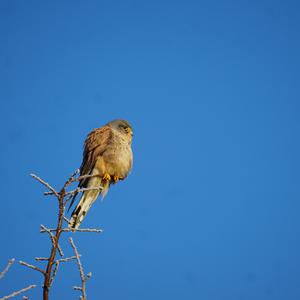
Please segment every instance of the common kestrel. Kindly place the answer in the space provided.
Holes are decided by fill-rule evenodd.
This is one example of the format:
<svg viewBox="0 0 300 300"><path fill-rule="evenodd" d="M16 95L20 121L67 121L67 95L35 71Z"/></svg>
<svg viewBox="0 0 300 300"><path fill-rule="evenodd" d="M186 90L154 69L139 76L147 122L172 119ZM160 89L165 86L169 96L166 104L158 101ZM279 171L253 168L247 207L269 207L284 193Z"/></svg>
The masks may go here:
<svg viewBox="0 0 300 300"><path fill-rule="evenodd" d="M83 160L80 169L80 175L99 175L97 176L83 179L79 181L78 188L84 188L99 187L103 189L99 189L84 191L80 200L72 213L69 228L78 228L92 205L100 194L104 197L106 194L110 185L126 178L132 167L133 157L131 146L133 132L130 124L124 120L114 120L101 127L93 130L88 135L84 145ZM73 204L74 200L73 198L70 206Z"/></svg>

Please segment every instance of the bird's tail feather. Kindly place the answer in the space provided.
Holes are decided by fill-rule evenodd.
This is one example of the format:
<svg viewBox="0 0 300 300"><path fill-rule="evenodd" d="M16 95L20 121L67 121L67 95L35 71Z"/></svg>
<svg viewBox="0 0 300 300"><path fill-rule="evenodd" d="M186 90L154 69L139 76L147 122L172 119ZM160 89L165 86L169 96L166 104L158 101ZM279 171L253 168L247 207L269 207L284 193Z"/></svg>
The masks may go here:
<svg viewBox="0 0 300 300"><path fill-rule="evenodd" d="M103 198L106 194L109 186L109 182L105 181L102 181L102 179L98 177L94 177L89 186L90 187L97 187L101 186L103 190L93 190L85 191L82 196L79 202L72 213L71 219L69 224L69 228L72 228L77 229L80 225L85 217L88 211L99 195L101 192L101 194Z"/></svg>

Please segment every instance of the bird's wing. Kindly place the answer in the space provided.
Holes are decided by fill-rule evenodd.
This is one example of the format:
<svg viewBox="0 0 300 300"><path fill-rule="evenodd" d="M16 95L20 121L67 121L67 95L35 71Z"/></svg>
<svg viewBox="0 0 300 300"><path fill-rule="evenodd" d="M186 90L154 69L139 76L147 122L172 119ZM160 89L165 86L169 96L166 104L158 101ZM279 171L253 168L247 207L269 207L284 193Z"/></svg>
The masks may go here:
<svg viewBox="0 0 300 300"><path fill-rule="evenodd" d="M84 145L83 160L80 169L80 175L87 175L91 174L95 165L97 158L103 154L106 150L112 136L112 131L110 127L106 125L100 128L95 129L89 133L85 141ZM84 178L79 181L78 188L87 187L90 178ZM76 192L72 198L68 210L70 209L74 202L78 192Z"/></svg>
<svg viewBox="0 0 300 300"><path fill-rule="evenodd" d="M95 129L89 133L88 137L86 138L84 146L83 159L80 169L80 175L86 175L91 174L92 171L96 162L96 159L100 156L105 152L110 141L112 137L112 129L108 126L103 126L103 127ZM79 187L85 187L88 178L86 179L82 179L79 183Z"/></svg>

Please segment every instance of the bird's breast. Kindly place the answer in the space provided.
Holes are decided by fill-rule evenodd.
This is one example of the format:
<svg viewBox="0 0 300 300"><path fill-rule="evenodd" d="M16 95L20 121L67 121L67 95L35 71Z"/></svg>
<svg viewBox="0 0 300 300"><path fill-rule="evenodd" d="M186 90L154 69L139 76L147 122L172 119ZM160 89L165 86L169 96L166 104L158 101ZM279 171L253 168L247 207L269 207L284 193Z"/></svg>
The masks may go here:
<svg viewBox="0 0 300 300"><path fill-rule="evenodd" d="M121 178L125 178L128 174L132 167L133 156L131 146L127 141L121 138L115 137L103 155L106 167L106 172L112 175L116 175Z"/></svg>

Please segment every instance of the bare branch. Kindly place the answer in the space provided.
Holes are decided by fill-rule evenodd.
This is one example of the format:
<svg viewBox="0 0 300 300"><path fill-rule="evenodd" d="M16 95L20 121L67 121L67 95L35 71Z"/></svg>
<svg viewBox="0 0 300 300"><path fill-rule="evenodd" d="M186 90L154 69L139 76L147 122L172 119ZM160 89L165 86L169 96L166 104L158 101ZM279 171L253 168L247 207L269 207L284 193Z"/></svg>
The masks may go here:
<svg viewBox="0 0 300 300"><path fill-rule="evenodd" d="M100 186L98 187L81 188L77 188L68 192L65 193L65 195L71 195L78 194L76 193L92 190L101 190L104 188ZM100 175L85 175L75 178L73 178L66 183L65 186L66 187L72 183L78 181L83 180L81 179L96 177L100 177ZM44 195L47 196L55 194L55 192L54 191L50 191L48 192L44 192Z"/></svg>
<svg viewBox="0 0 300 300"><path fill-rule="evenodd" d="M62 230L65 232L89 232L98 233L102 233L103 231L102 229L90 228L76 228L78 229L70 228L66 228Z"/></svg>
<svg viewBox="0 0 300 300"><path fill-rule="evenodd" d="M71 183L82 180L83 179L97 177L101 177L101 175L99 174L96 174L92 175L83 175L76 178L74 178L69 182Z"/></svg>
<svg viewBox="0 0 300 300"><path fill-rule="evenodd" d="M79 270L81 280L82 284L81 289L82 295L82 299L85 300L87 298L86 293L86 282L87 280L84 274L84 272L82 264L80 260L79 254L77 248L74 243L72 238L70 236L69 240L75 254L76 255L77 263Z"/></svg>
<svg viewBox="0 0 300 300"><path fill-rule="evenodd" d="M102 186L98 186L96 187L80 188L78 188L74 190L67 192L66 195L70 195L74 196L72 195L82 192L93 190L103 190L103 187Z"/></svg>
<svg viewBox="0 0 300 300"><path fill-rule="evenodd" d="M60 230L62 231L60 232L89 232L98 233L102 233L103 231L102 229L88 228L79 228L75 229L71 228L64 228ZM49 229L49 231L54 232L57 230L55 229L51 228L53 229ZM46 231L43 229L40 230L41 233L45 233Z"/></svg>
<svg viewBox="0 0 300 300"><path fill-rule="evenodd" d="M61 257L65 256L64 255L64 254L60 245L58 243L57 245L57 249Z"/></svg>
<svg viewBox="0 0 300 300"><path fill-rule="evenodd" d="M59 261L57 261L56 260L55 265L50 281L49 283L49 287L50 289L52 285L55 277L58 271L59 265Z"/></svg>
<svg viewBox="0 0 300 300"><path fill-rule="evenodd" d="M68 181L72 180L72 178L73 180L75 176L79 174L80 174L80 169L76 169L73 173L74 174L71 174Z"/></svg>
<svg viewBox="0 0 300 300"><path fill-rule="evenodd" d="M77 257L75 256L69 256L71 257L63 258L56 260L56 262L67 262L71 260L77 259ZM79 256L81 256L80 254Z"/></svg>
<svg viewBox="0 0 300 300"><path fill-rule="evenodd" d="M68 257L59 259L56 260L55 263L58 262L67 262L71 260L76 259L76 256L72 256ZM36 257L35 260L40 261L48 261L49 259L50 258L42 257ZM80 254L79 256L81 256Z"/></svg>
<svg viewBox="0 0 300 300"><path fill-rule="evenodd" d="M50 289L52 285L54 281L54 280L59 268L60 263L63 262L67 262L78 258L75 256L71 256L69 257L59 259L54 262L55 266L49 283L49 287ZM40 258L36 258L36 260L48 260L46 261L50 260L47 258L43 258L44 257Z"/></svg>
<svg viewBox="0 0 300 300"><path fill-rule="evenodd" d="M0 279L3 278L13 263L14 263L15 259L16 258L11 258L13 259L10 259L7 265L4 270L0 273Z"/></svg>
<svg viewBox="0 0 300 300"><path fill-rule="evenodd" d="M49 287L50 289L53 283L59 268L60 263L63 262L67 262L74 259L78 259L77 258L76 256L72 256L70 257L59 259L54 262L55 266L53 270L53 272L50 280Z"/></svg>
<svg viewBox="0 0 300 300"><path fill-rule="evenodd" d="M42 257L36 257L35 260L40 261L48 261L49 259L50 258Z"/></svg>
<svg viewBox="0 0 300 300"><path fill-rule="evenodd" d="M36 287L36 285L29 285L29 286L18 291L16 291L11 294L7 296L5 296L2 298L0 298L0 300L4 300L12 298L20 294Z"/></svg>
<svg viewBox="0 0 300 300"><path fill-rule="evenodd" d="M46 232L49 234L53 247L54 246L56 238L55 237L52 233L51 230L46 227L45 226L41 224L41 229L40 232L42 232L41 230L43 230L43 232ZM65 255L64 254L58 242L57 247L57 249L61 257Z"/></svg>
<svg viewBox="0 0 300 300"><path fill-rule="evenodd" d="M66 223L69 224L71 223L69 219L67 217L63 216L64 221L68 222Z"/></svg>
<svg viewBox="0 0 300 300"><path fill-rule="evenodd" d="M36 175L32 173L29 175L31 176L38 181L48 188L58 199L59 195L58 192L49 184Z"/></svg>
<svg viewBox="0 0 300 300"><path fill-rule="evenodd" d="M61 256L63 255L62 251L59 245L59 239L61 235L61 231L63 222L64 210L65 210L64 203L65 191L65 187L63 187L59 193L57 198L58 200L58 213L57 226L55 234L55 238L53 240L52 247L49 258L44 276L43 293L43 300L48 300L49 298L49 292L52 275L52 269L55 262L55 259L57 251L59 252ZM50 236L52 236L52 233L46 228ZM52 281L53 283L53 278Z"/></svg>
<svg viewBox="0 0 300 300"><path fill-rule="evenodd" d="M47 192L42 193L45 195L43 196L49 196L55 194L53 192L49 191Z"/></svg>
<svg viewBox="0 0 300 300"><path fill-rule="evenodd" d="M80 171L78 168L69 178L65 183L63 188L66 189L70 184L74 182L73 180L74 180L76 175L80 173Z"/></svg>
<svg viewBox="0 0 300 300"><path fill-rule="evenodd" d="M19 261L20 264L27 267L39 272L43 274L44 275L45 275L45 271L35 266L22 261Z"/></svg>
<svg viewBox="0 0 300 300"><path fill-rule="evenodd" d="M67 188L73 183L86 178L97 177L102 177L99 175L87 175L76 177L80 170L76 170L64 184L61 190L57 191L47 182L34 174L29 174L48 189L43 195L55 195L58 201L58 211L57 224L56 228L48 228L42 224L39 231L42 233L48 233L52 246L49 257L36 257L35 260L46 262L47 265L44 271L38 267L22 261L18 262L22 265L32 269L41 273L44 275L43 290L43 300L49 300L49 291L53 283L59 268L60 263L76 260L79 269L82 286L76 288L81 291L80 299L86 300L86 282L91 277L91 273L89 273L85 276L78 251L71 237L70 242L75 255L64 258L57 259L57 251L62 257L64 254L60 245L59 240L63 232L88 232L101 233L103 229L87 228L80 228L76 229L68 228L62 228L63 220L70 224L70 221L64 215L67 203L71 199L79 193L91 190L102 190L103 187L78 188L73 190L67 191Z"/></svg>
<svg viewBox="0 0 300 300"><path fill-rule="evenodd" d="M72 199L74 195L72 194L68 195L68 196L64 201L64 207L66 207L69 201Z"/></svg>
<svg viewBox="0 0 300 300"><path fill-rule="evenodd" d="M72 238L69 238L69 240L75 254L77 261L77 266L78 264L80 274L81 280L84 280L85 278L82 264L81 263L79 255L77 248L74 243Z"/></svg>

